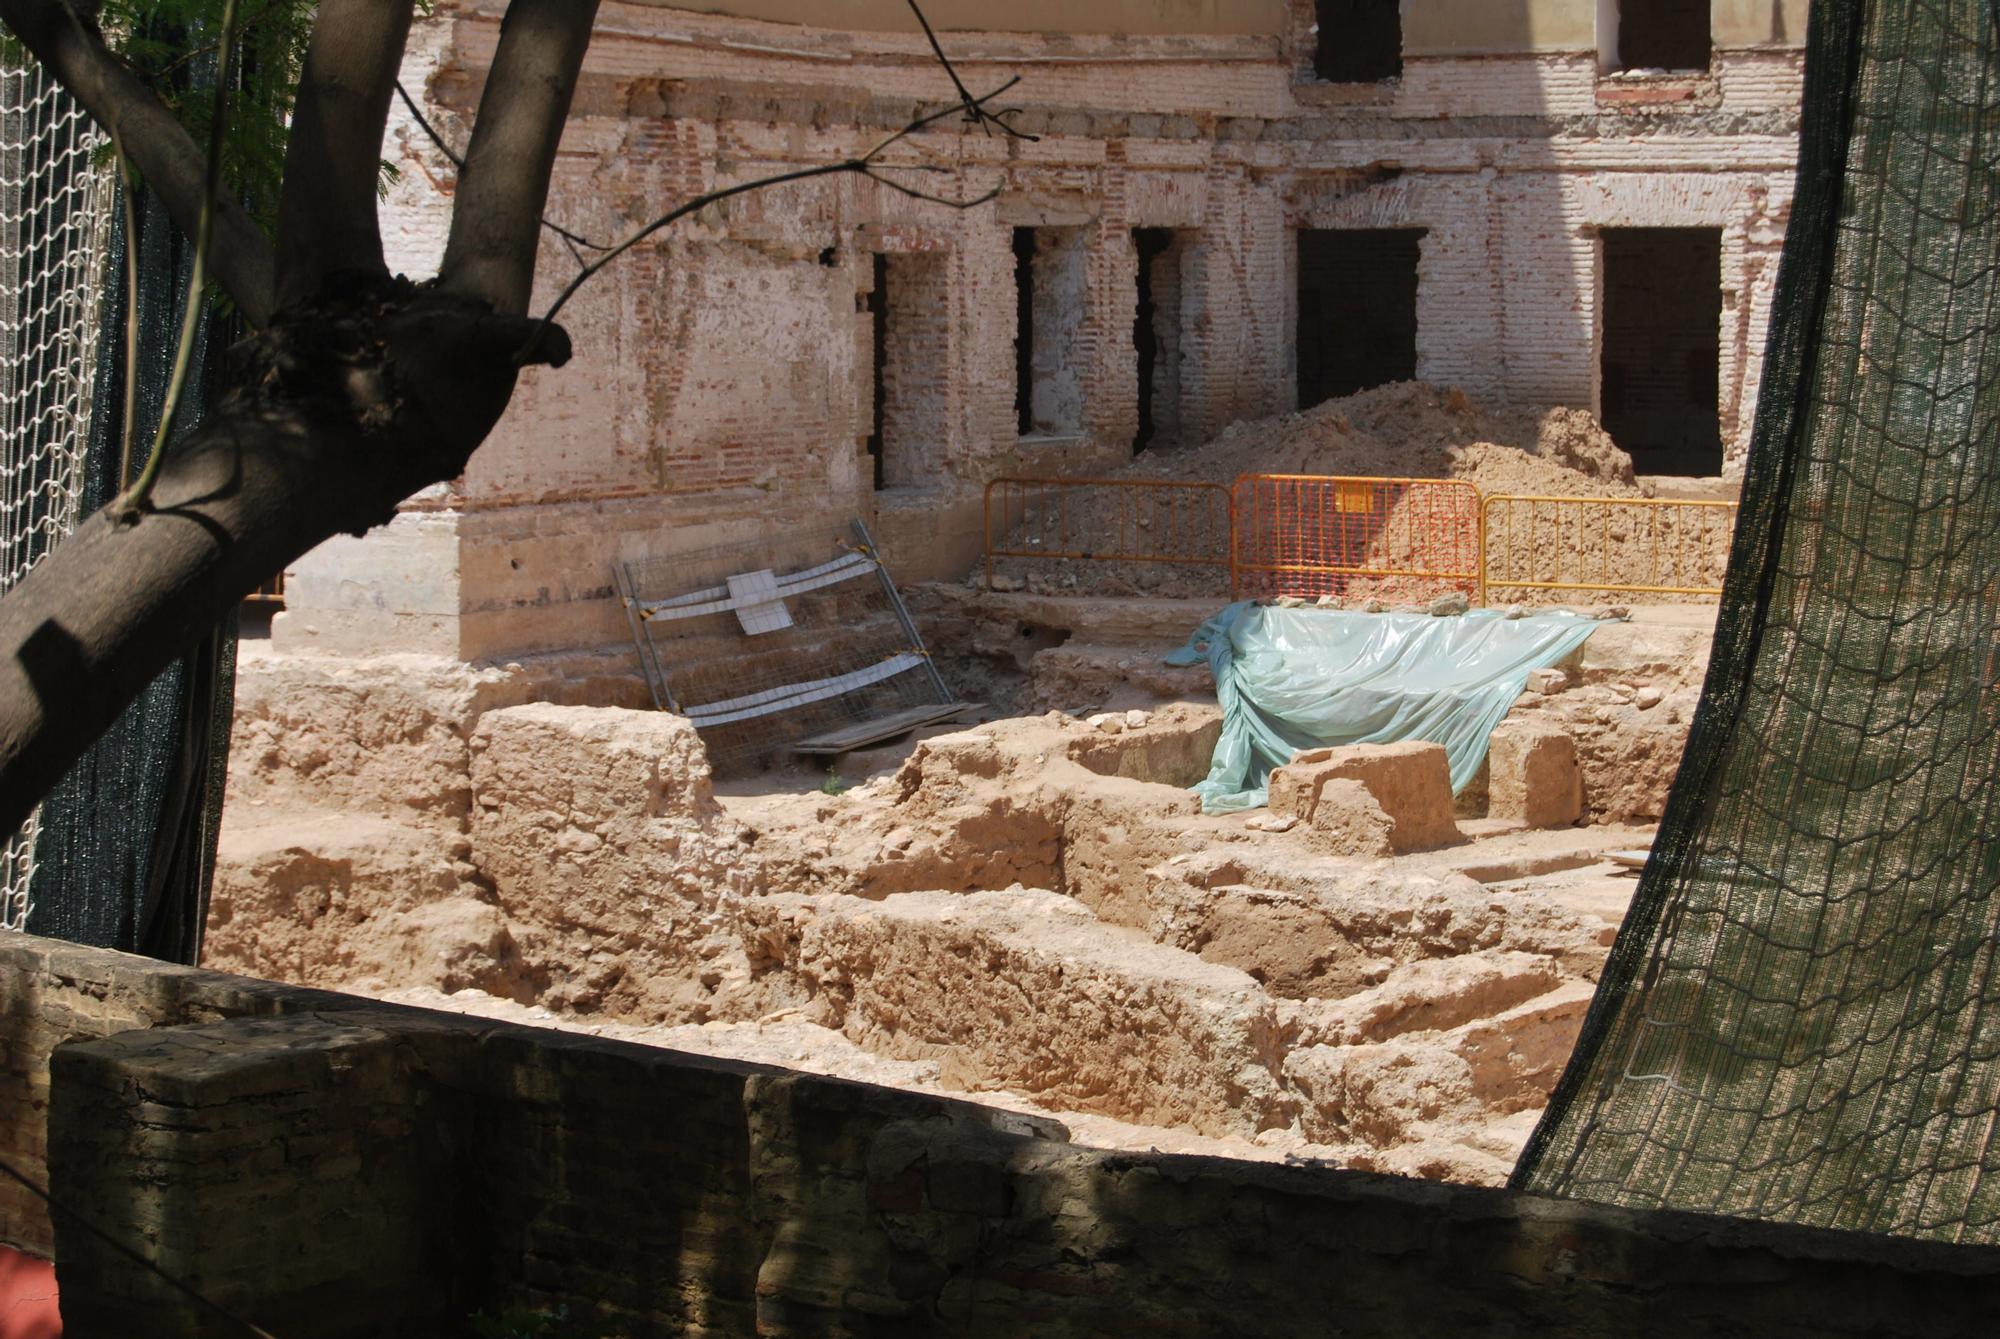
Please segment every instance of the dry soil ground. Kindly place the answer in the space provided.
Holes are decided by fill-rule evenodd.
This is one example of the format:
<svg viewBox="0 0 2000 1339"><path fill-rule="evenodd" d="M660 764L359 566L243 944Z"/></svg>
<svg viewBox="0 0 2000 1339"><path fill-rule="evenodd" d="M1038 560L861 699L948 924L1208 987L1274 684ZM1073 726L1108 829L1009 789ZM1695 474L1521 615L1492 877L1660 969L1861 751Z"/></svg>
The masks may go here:
<svg viewBox="0 0 2000 1339"><path fill-rule="evenodd" d="M1575 738L1586 812L1578 825L1540 832L1486 816L1483 784L1459 798L1456 836L1439 849L1393 856L1342 854L1312 822L1279 832L1259 816L1203 816L1183 788L1203 774L1220 718L1206 674L1158 662L1213 607L1197 602L999 596L935 586L913 600L939 653L993 704L992 716L841 760L838 787L818 768L713 784L696 737L679 718L630 708L638 685L614 663L586 659L479 668L431 659L246 656L207 962L216 967L1006 1104L1058 1117L1080 1142L1283 1158L1487 1183L1502 1179L1562 1066L1633 884L1604 857L1647 843L1677 761L1706 659L1709 610L1671 609L1604 626L1565 670L1522 698L1513 715Z"/></svg>

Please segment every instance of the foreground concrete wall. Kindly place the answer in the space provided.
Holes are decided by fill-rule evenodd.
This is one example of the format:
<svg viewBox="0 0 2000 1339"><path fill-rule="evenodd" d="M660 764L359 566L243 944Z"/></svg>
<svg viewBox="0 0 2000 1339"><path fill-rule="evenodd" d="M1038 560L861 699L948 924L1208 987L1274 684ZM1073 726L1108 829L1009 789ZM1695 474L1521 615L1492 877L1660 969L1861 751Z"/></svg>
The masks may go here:
<svg viewBox="0 0 2000 1339"><path fill-rule="evenodd" d="M1355 1335L1924 1336L1980 1332L2000 1283L2000 1253L1685 1215L1646 1214L1362 1174L1099 1152L1067 1145L1058 1126L935 1098L274 987L11 935L0 937L9 1050L17 1066L41 1062L64 1034L114 1032L56 1049L50 1069L48 1173L57 1196L225 1305L286 1336L419 1335L501 1305L567 1306L630 1335L1325 1335L1331 1326ZM68 1335L205 1335L214 1321L73 1223L58 1222L55 1241ZM0 1094L11 1125L40 1119L12 1087ZM78 1002L106 1001L97 1024L78 1029Z"/></svg>
<svg viewBox="0 0 2000 1339"><path fill-rule="evenodd" d="M0 1157L40 1182L46 1179L50 1056L60 1044L126 1032L233 1018L271 1016L289 1009L338 1010L366 1003L354 998L189 969L0 930L0 1124ZM11 1178L0 1178L0 1242L47 1257L55 1241L44 1204Z"/></svg>
<svg viewBox="0 0 2000 1339"><path fill-rule="evenodd" d="M610 564L735 543L763 544L776 564L825 553L850 516L867 518L904 579L961 576L979 550L982 485L998 473L1096 474L1129 460L1138 426L1136 227L1178 232L1175 423L1183 440L1206 440L1234 421L1288 411L1296 401L1296 231L1302 228L1422 229L1416 370L1484 397L1596 407L1600 396L1601 228L1662 225L1722 230L1720 423L1732 461L1746 446L1795 156L1800 70L1795 6L1716 4L1712 69L1700 75L1634 79L1600 74L1591 3L1407 5L1402 76L1375 85L1325 85L1312 76L1313 4L1291 0L1276 32L1260 6L1117 5L1117 30L1044 32L1034 9L1008 15L1034 32L975 32L951 40L965 76L984 89L1019 74L1009 98L1035 141L963 133L954 121L903 143L885 160L928 191L957 199L995 198L968 211L912 199L858 177L834 176L726 200L641 244L564 309L579 355L560 373L528 372L511 410L460 481L412 501L390 527L327 545L296 565L275 637L283 650L417 651L475 660L620 643L626 625L612 598ZM615 239L698 192L861 153L950 91L919 34L865 18L860 0L803 27L804 7L607 3L554 178L552 215L592 240ZM1058 357L1062 431L1021 433L1016 410L1016 228L1058 229L1081 300L1037 317L1037 361ZM420 27L401 75L449 140L463 143L497 36L499 5L463 0ZM418 276L434 269L449 219L451 165L399 106L384 152L403 169L383 213L392 265ZM878 255L923 262L892 268L884 482L878 492L867 443L875 422L875 332L868 306ZM543 255L539 301L547 302L576 270L554 244ZM1073 27L1111 21L1080 6Z"/></svg>

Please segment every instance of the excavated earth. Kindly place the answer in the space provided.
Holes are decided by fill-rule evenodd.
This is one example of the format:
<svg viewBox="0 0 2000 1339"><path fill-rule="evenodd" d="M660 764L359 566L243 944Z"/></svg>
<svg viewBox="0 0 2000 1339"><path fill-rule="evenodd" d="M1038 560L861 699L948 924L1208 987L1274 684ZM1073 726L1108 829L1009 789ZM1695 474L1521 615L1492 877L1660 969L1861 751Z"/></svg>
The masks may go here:
<svg viewBox="0 0 2000 1339"><path fill-rule="evenodd" d="M1513 718L1570 735L1583 779L1583 821L1542 831L1486 815L1483 783L1457 800L1457 837L1438 849L1392 857L1343 855L1318 826L1202 813L1185 787L1204 775L1221 720L1205 670L1169 670L1158 658L1212 609L1199 603L982 595L940 585L913 594L932 646L992 704L991 717L841 759L837 775L803 770L717 785L695 734L679 717L631 708L636 686L612 657L477 668L412 656L367 660L246 653L206 962L215 967L993 1102L1057 1117L1079 1142L1292 1159L1483 1183L1502 1180L1566 1059L1633 884L1606 856L1646 845L1679 756L1707 655L1706 611L1677 609L1609 625L1517 705Z"/></svg>
<svg viewBox="0 0 2000 1339"><path fill-rule="evenodd" d="M1704 502L1728 500L1720 481L1643 479L1592 412L1567 406L1483 405L1459 388L1412 381L1379 386L1288 414L1234 423L1206 444L1147 450L1110 477L1143 485L1167 481L1227 486L1245 475L1451 480L1474 486L1482 497L1601 499L1629 503L1657 497ZM1189 496L1099 488L1044 497L1024 515L1004 546L1018 553L1099 548L1093 560L1003 557L992 561L991 578L998 588L1050 594L1227 598L1231 529L1215 509ZM1488 573L1507 584L1502 602L1560 606L1588 593L1512 583L1589 580L1631 588L1718 587L1727 563L1733 516L1727 511L1611 506L1583 512L1551 508L1543 502L1490 512L1484 541ZM1436 577L1388 574L1434 561L1463 562L1434 549L1441 520L1436 495L1411 494L1382 513L1359 562L1376 574L1346 580L1346 606L1427 600L1444 587ZM1211 559L1208 565L1107 561L1101 553L1155 548L1181 557ZM1654 595L1655 601L1705 603L1706 596ZM989 574L983 565L972 580L984 586Z"/></svg>

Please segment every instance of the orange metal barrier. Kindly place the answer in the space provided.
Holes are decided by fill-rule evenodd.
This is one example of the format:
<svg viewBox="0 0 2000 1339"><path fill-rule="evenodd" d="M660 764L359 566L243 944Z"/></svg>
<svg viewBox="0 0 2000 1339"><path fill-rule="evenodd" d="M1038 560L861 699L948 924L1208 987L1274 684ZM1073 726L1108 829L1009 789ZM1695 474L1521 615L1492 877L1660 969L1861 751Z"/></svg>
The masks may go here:
<svg viewBox="0 0 2000 1339"><path fill-rule="evenodd" d="M1483 521L1488 599L1517 591L1584 592L1711 597L1720 595L1732 540L1737 504L1723 501L1494 495L1484 500Z"/></svg>
<svg viewBox="0 0 2000 1339"><path fill-rule="evenodd" d="M281 608L284 604L284 574L280 572L244 598L246 603L270 605Z"/></svg>
<svg viewBox="0 0 2000 1339"><path fill-rule="evenodd" d="M1477 597L1482 570L1480 494L1470 483L1454 480L1245 474L1232 489L1231 581L1237 599L1373 597L1394 601L1428 599L1453 590Z"/></svg>
<svg viewBox="0 0 2000 1339"><path fill-rule="evenodd" d="M1229 489L1218 484L1177 480L1005 477L988 483L984 504L985 577L991 589L995 558L1123 562L1223 569L1228 567L1231 529Z"/></svg>

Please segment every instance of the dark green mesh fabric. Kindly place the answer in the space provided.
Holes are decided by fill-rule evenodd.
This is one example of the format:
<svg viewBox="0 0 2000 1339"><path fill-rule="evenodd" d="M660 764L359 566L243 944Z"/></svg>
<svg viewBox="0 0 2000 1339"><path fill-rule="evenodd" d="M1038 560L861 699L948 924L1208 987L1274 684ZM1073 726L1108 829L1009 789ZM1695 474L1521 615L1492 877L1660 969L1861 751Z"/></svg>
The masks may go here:
<svg viewBox="0 0 2000 1339"><path fill-rule="evenodd" d="M1636 1206L1662 1206L1972 1242L2000 1241L2000 647L2000 339L2000 43L1995 0L1821 0L1813 7L1801 170L1739 526L1706 691L1655 848L1570 1066L1514 1177L1519 1188Z"/></svg>
<svg viewBox="0 0 2000 1339"><path fill-rule="evenodd" d="M234 687L235 629L188 629L189 650L154 681L44 801L26 927L34 933L191 964L197 959L218 830ZM176 345L193 248L149 191L137 209L140 325L135 454L142 456L160 416ZM116 495L121 451L125 300L123 267L128 240L121 208L114 211L83 509L96 510ZM203 324L174 440L183 442L201 419L221 338L214 316Z"/></svg>

